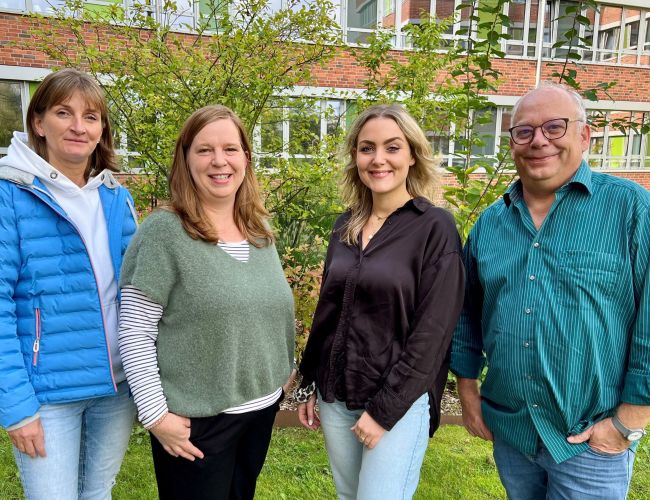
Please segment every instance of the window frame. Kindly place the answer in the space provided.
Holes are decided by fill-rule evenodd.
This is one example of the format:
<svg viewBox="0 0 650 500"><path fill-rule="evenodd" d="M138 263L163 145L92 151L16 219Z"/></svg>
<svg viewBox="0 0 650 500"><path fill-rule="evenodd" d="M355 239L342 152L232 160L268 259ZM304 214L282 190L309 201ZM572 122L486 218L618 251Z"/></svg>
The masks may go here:
<svg viewBox="0 0 650 500"><path fill-rule="evenodd" d="M610 2L598 1L601 8L595 12L590 48L580 50L583 63L648 67L650 63L650 6L641 7L637 1L630 1L631 5L624 5L624 1L610 0ZM572 0L537 0L538 19L534 22L529 18L533 9L532 0L512 0L504 5L503 14L509 15L510 3L525 6L523 24L517 28L523 30L521 39L501 40L501 50L506 53L506 58L539 59L538 49L541 45L541 59L556 60L567 47L552 47L557 39L558 23L557 17L561 5ZM344 42L352 46L362 46L364 37L378 29L391 30L394 50L409 49L409 41L402 28L410 23L418 23L417 19L402 19L403 0L365 0L375 4L376 28L352 27L348 25L348 12L356 0L334 0L334 5ZM201 22L201 1L183 0L192 3L192 12L183 13L183 21L173 21L173 14L163 11L164 0L141 0L145 13L155 17L158 22L169 25L176 32L192 32L197 30ZM602 7L621 8L621 14L617 24L619 29L614 35L614 49L607 50L600 47L602 38L608 36L603 28L599 26ZM435 15L438 2L453 2L453 14L456 19L451 28L451 33L442 36L450 43L463 43L457 32L465 25L457 8L464 0L429 0L429 12ZM133 9L134 0L94 0L87 3L98 5L121 5L127 12ZM638 33L638 42L634 48L624 46L631 24L637 22L637 17L639 22ZM15 13L34 12L34 0L23 0L24 8L0 8L0 10ZM625 14L630 11L640 12L634 19L627 19ZM392 27L386 24L387 15L393 16ZM287 6L287 0L279 0L280 9ZM579 36L585 37L585 27L581 25ZM536 36L534 41L529 40L533 28ZM501 26L502 33L508 33L508 27ZM208 27L206 31L211 34L218 32ZM603 59L603 54L611 53L611 58ZM472 23L475 38L477 33L475 23ZM538 8L544 3L543 14ZM482 0L470 0L476 5ZM45 11L41 14L49 15L52 11ZM386 1L391 7L386 10ZM584 7L581 14L586 15Z"/></svg>
<svg viewBox="0 0 650 500"><path fill-rule="evenodd" d="M23 132L26 132L26 124L27 110L30 99L30 84L32 81L3 76L0 78L0 82L16 83L19 84L22 121ZM7 154L9 145L5 146L0 146L0 157Z"/></svg>
<svg viewBox="0 0 650 500"><path fill-rule="evenodd" d="M258 166L266 159L278 159L287 160L291 159L304 160L310 160L315 156L311 154L297 153L291 152L291 127L292 123L290 106L284 106L282 109L281 136L282 143L280 152L268 152L262 151L262 123L258 123L255 127L252 134L253 154ZM314 95L284 96L294 99L310 99L314 101L314 108L318 107L319 121L319 131L318 140L322 142L328 135L328 118L327 113L329 101L338 101L342 103L340 116L343 117L352 109L350 105L351 100L348 98L329 95L318 95L317 91ZM346 130L346 120L342 119L339 125L342 131Z"/></svg>

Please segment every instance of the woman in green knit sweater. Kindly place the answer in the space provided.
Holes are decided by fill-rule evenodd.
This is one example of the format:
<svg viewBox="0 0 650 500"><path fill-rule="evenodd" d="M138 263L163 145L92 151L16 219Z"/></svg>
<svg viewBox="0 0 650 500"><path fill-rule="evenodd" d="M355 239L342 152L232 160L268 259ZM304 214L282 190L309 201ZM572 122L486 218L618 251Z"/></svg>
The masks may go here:
<svg viewBox="0 0 650 500"><path fill-rule="evenodd" d="M250 144L239 118L225 106L210 106L196 111L186 122L177 141L170 177L171 207L154 213L141 225L126 254L121 274L122 302L120 325L120 347L126 372L142 424L151 432L152 451L160 499L253 499L256 481L270 442L272 424L282 396L282 387L292 372L294 344L293 299L280 264L252 168Z"/></svg>

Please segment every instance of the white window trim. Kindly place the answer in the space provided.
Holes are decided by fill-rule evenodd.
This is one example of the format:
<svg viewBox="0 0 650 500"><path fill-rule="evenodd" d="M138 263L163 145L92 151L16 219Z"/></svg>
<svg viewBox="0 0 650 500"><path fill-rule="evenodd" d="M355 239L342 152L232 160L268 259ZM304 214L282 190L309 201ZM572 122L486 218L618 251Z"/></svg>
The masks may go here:
<svg viewBox="0 0 650 500"><path fill-rule="evenodd" d="M46 69L16 66L0 65L0 78L4 80L18 80L30 82L39 82L52 72L50 69Z"/></svg>
<svg viewBox="0 0 650 500"><path fill-rule="evenodd" d="M629 7L648 8L647 0L594 0L598 3L616 6L625 7Z"/></svg>

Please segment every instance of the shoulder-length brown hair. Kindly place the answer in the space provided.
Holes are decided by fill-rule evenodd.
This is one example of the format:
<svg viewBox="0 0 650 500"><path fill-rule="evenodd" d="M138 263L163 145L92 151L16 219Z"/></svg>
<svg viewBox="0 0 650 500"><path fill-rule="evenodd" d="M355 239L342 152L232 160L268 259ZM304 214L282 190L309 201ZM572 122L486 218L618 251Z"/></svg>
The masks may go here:
<svg viewBox="0 0 650 500"><path fill-rule="evenodd" d="M252 152L251 145L241 120L231 109L221 105L210 105L195 111L185 122L177 140L169 179L171 198L171 207L180 217L185 230L192 238L214 243L218 241L217 231L210 222L200 201L197 188L189 169L187 158L189 149L196 135L207 125L218 120L226 119L232 121L239 131L241 145L248 159L243 180L235 196L234 219L237 226L251 244L257 247L269 246L275 239L267 223L269 215L262 202L257 181L251 162Z"/></svg>
<svg viewBox="0 0 650 500"><path fill-rule="evenodd" d="M67 68L50 74L44 79L35 92L29 104L27 112L27 130L29 143L40 157L48 161L46 138L41 136L36 132L34 123L37 118L42 118L46 111L56 105L66 103L78 91L88 104L101 113L102 133L99 142L90 157L84 175L85 180L98 174L104 169L119 171L114 153L111 129L108 112L108 108L104 94L100 86L90 75L75 69Z"/></svg>
<svg viewBox="0 0 650 500"><path fill-rule="evenodd" d="M424 197L431 202L438 182L438 176L436 172L439 162L434 159L431 146L424 133L416 121L402 106L395 104L388 105L384 104L369 107L356 118L347 135L343 153L346 163L341 183L342 198L345 205L349 208L351 215L347 222L340 230L340 239L348 245L358 244L360 234L372 211L372 192L361 180L358 171L356 161L356 153L358 137L362 128L369 120L377 118L386 118L394 120L403 133L409 145L411 154L415 162L409 169L406 181L406 187L409 194L413 197Z"/></svg>

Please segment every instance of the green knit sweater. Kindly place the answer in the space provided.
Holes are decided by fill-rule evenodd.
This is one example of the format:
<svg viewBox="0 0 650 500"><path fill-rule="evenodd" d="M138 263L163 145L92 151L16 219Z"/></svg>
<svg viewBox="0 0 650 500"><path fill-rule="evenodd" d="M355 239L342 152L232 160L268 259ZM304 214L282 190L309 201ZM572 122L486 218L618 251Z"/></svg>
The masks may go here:
<svg viewBox="0 0 650 500"><path fill-rule="evenodd" d="M132 240L123 261L120 286L134 286L163 308L163 314L158 326L157 355L163 389L170 412L191 417L213 416L226 409L269 394L285 383L292 369L295 333L292 293L285 279L275 247L251 248L248 262L237 261L216 245L190 238L184 230L177 215L168 211L158 211L146 219Z"/></svg>

